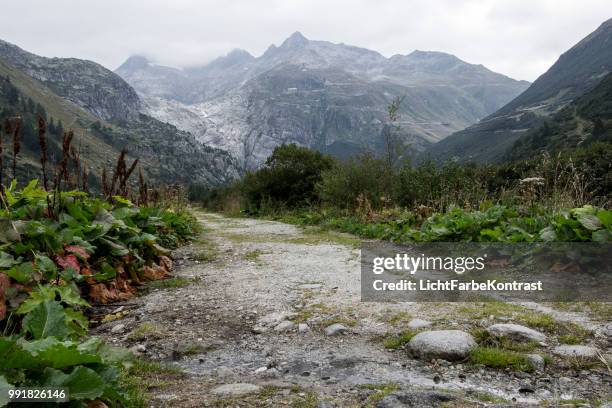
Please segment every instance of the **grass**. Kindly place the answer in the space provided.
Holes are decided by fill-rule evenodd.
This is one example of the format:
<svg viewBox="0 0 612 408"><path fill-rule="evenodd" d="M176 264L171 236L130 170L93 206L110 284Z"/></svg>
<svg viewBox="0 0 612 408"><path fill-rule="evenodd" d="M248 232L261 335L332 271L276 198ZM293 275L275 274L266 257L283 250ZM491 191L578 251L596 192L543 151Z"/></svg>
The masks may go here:
<svg viewBox="0 0 612 408"><path fill-rule="evenodd" d="M501 404L508 403L509 401L501 397L485 392L477 391L473 391L475 392L469 392L468 395L472 398L482 402L490 403L495 404Z"/></svg>
<svg viewBox="0 0 612 408"><path fill-rule="evenodd" d="M322 303L315 303L317 304L308 305L297 311L295 315L289 319L296 324L300 323L304 323L313 317L318 314L332 314L334 310Z"/></svg>
<svg viewBox="0 0 612 408"><path fill-rule="evenodd" d="M212 346L204 346L200 344L190 344L183 349L180 353L187 356L192 355L201 354L207 352L213 351L215 348Z"/></svg>
<svg viewBox="0 0 612 408"><path fill-rule="evenodd" d="M523 312L527 309L519 305L505 302L483 302L485 303L467 306L462 306L457 309L457 312L463 314L468 314L471 319L478 320L492 316L495 318L504 317L510 317L519 312Z"/></svg>
<svg viewBox="0 0 612 408"><path fill-rule="evenodd" d="M262 399L267 399L272 397L279 392L280 388L278 386L272 385L263 385L259 393L259 397Z"/></svg>
<svg viewBox="0 0 612 408"><path fill-rule="evenodd" d="M586 302L586 304L590 310L591 314L596 318L605 321L612 321L612 303L600 302Z"/></svg>
<svg viewBox="0 0 612 408"><path fill-rule="evenodd" d="M412 315L405 311L393 312L395 311L388 311L382 316L381 320L393 326L398 326L396 325L408 323L412 319Z"/></svg>
<svg viewBox="0 0 612 408"><path fill-rule="evenodd" d="M348 246L357 247L361 244L361 240L351 235L340 233L319 227L308 227L303 230L303 233L307 236L313 237L318 242L329 242Z"/></svg>
<svg viewBox="0 0 612 408"><path fill-rule="evenodd" d="M472 320L478 320L492 316L495 318L503 317L507 317L511 318L519 324L554 335L561 336L566 336L573 341L580 343L592 336L592 332L573 322L558 321L548 314L536 312L516 304L500 302L486 302L482 304L471 306L462 306L457 309L457 313L468 314Z"/></svg>
<svg viewBox="0 0 612 408"><path fill-rule="evenodd" d="M499 337L493 337L485 328L480 327L470 329L469 332L480 346L493 347L510 351L521 352L530 352L535 350L539 347L538 343L533 341L525 342L517 342L505 336Z"/></svg>
<svg viewBox="0 0 612 408"><path fill-rule="evenodd" d="M582 337L575 334L567 334L565 335L560 335L558 339L560 343L565 344L574 345L581 344L583 340L583 338Z"/></svg>
<svg viewBox="0 0 612 408"><path fill-rule="evenodd" d="M257 262L259 259L260 255L264 254L262 253L264 252L258 249L254 249L256 250L249 251L244 255L244 259L248 261L255 262Z"/></svg>
<svg viewBox="0 0 612 408"><path fill-rule="evenodd" d="M158 280L149 282L147 285L148 288L156 289L171 288L177 288L187 286L192 282L192 280L184 277L174 277L174 278Z"/></svg>
<svg viewBox="0 0 612 408"><path fill-rule="evenodd" d="M365 406L369 407L373 407L376 403L378 401L382 399L386 396L400 389L399 385L395 383L384 383L380 384L363 384L358 387L366 390L371 390L376 391L369 395L365 404Z"/></svg>
<svg viewBox="0 0 612 408"><path fill-rule="evenodd" d="M357 321L353 318L347 317L342 317L338 316L340 317L334 317L327 319L325 319L320 322L319 321L319 326L323 327L327 327L334 324L341 324L348 327L353 327L357 325Z"/></svg>
<svg viewBox="0 0 612 408"><path fill-rule="evenodd" d="M194 259L197 261L202 262L211 262L215 260L217 258L218 254L216 250L209 248L205 250L203 250L194 255Z"/></svg>
<svg viewBox="0 0 612 408"><path fill-rule="evenodd" d="M470 359L473 364L481 364L489 367L501 369L509 368L516 371L532 372L534 369L525 356L517 352L505 350L495 347L481 347L474 348L470 354Z"/></svg>
<svg viewBox="0 0 612 408"><path fill-rule="evenodd" d="M128 339L132 341L138 341L146 339L148 337L158 337L162 335L162 330L157 326L151 323L144 322L146 323L142 323L137 327L128 335Z"/></svg>
<svg viewBox="0 0 612 408"><path fill-rule="evenodd" d="M383 344L386 349L394 349L392 350L403 348L418 332L411 330L405 330L398 334L386 335L383 339Z"/></svg>
<svg viewBox="0 0 612 408"><path fill-rule="evenodd" d="M149 406L149 397L146 391L152 388L164 388L180 380L183 376L183 372L177 367L166 365L153 361L138 359L128 368L123 371L120 381L122 387L128 396L130 408L144 408Z"/></svg>
<svg viewBox="0 0 612 408"><path fill-rule="evenodd" d="M319 401L318 397L314 392L309 392L304 396L299 396L294 399L291 404L291 408L317 408Z"/></svg>
<svg viewBox="0 0 612 408"><path fill-rule="evenodd" d="M580 357L565 357L565 361L572 369L577 370L588 370L602 365L602 362L596 358Z"/></svg>
<svg viewBox="0 0 612 408"><path fill-rule="evenodd" d="M561 400L547 401L541 401L539 405L545 407L557 407L561 406L566 407L579 407L589 405L595 407L602 405L602 402L598 400L573 399L559 399Z"/></svg>

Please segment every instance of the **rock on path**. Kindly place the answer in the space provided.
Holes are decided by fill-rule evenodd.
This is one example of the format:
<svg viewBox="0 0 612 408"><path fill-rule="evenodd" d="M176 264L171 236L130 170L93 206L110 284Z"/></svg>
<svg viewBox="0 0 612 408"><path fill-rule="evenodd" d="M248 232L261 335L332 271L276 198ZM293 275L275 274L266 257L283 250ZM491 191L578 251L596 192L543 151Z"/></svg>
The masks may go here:
<svg viewBox="0 0 612 408"><path fill-rule="evenodd" d="M594 347L587 346L581 345L561 345L553 348L553 353L561 356L568 357L588 358L592 359L598 357L598 349Z"/></svg>
<svg viewBox="0 0 612 408"><path fill-rule="evenodd" d="M546 336L542 333L522 325L505 323L503 324L495 324L487 328L487 331L492 335L498 337L507 337L516 341L533 341L541 343L546 342Z"/></svg>
<svg viewBox="0 0 612 408"><path fill-rule="evenodd" d="M438 358L451 361L464 359L468 356L471 350L477 346L476 342L469 333L458 330L440 330L436 331L425 331L414 336L409 343L409 347L413 355L419 358L426 359L434 359Z"/></svg>

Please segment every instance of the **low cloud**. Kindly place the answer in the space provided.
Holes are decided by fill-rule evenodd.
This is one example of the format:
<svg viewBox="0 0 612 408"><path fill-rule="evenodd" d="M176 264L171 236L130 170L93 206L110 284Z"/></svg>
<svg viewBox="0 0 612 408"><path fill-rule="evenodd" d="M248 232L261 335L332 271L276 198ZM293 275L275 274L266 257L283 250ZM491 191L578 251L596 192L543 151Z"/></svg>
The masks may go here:
<svg viewBox="0 0 612 408"><path fill-rule="evenodd" d="M94 1L64 0L4 0L2 8L0 38L42 55L91 59L113 70L132 54L145 55L159 63L174 66L202 65L234 48L242 48L258 56L271 44L278 44L295 31L300 31L308 38L349 44L372 49L385 55L406 54L415 49L444 51L470 62L484 65L493 70L518 79L534 80L554 63L558 56L611 17L609 0L535 0L416 0L408 2L403 0L250 0L98 0Z"/></svg>

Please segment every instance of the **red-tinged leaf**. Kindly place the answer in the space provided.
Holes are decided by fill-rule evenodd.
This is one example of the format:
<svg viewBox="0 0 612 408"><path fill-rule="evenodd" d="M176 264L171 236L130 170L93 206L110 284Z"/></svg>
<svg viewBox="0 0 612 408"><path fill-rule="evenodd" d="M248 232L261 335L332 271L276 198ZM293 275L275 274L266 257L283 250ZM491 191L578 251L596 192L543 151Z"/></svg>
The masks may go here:
<svg viewBox="0 0 612 408"><path fill-rule="evenodd" d="M80 272L81 268L78 260L75 255L71 254L67 254L69 255L61 256L57 255L56 260L57 264L64 270L66 270L70 268L77 272L77 273Z"/></svg>
<svg viewBox="0 0 612 408"><path fill-rule="evenodd" d="M4 273L0 273L0 320L3 320L5 317L7 309L6 304L5 291L9 288L10 284L10 280Z"/></svg>
<svg viewBox="0 0 612 408"><path fill-rule="evenodd" d="M90 257L89 253L82 247L78 246L65 246L65 251L75 255L79 258L84 261L87 261Z"/></svg>

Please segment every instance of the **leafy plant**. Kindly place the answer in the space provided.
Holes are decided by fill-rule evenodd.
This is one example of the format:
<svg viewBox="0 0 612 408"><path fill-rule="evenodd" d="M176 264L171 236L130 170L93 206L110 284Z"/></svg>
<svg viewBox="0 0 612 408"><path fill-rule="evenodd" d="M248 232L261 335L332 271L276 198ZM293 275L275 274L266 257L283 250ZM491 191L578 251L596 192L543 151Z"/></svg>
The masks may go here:
<svg viewBox="0 0 612 408"><path fill-rule="evenodd" d="M168 248L175 247L191 237L197 230L194 218L183 209L139 207L120 197L113 197L111 201L98 199L78 191L48 193L34 180L20 190L14 181L0 196L3 206L0 210L0 327L4 337L0 337L0 389L20 386L68 388L71 401L101 400L112 406L125 406L133 393L125 391L121 384L122 370L131 363L131 354L125 350L112 348L96 338L87 338L88 320L85 312L90 303L104 303L127 298L135 294L134 286L166 275L171 265ZM48 202L54 202L53 211L49 210ZM0 399L0 406L7 402Z"/></svg>

